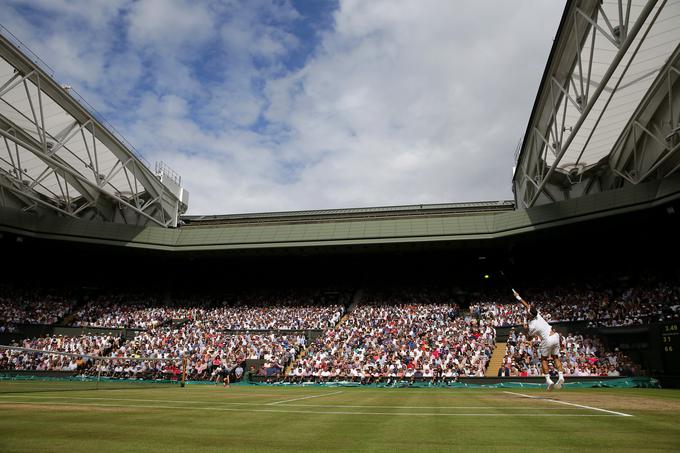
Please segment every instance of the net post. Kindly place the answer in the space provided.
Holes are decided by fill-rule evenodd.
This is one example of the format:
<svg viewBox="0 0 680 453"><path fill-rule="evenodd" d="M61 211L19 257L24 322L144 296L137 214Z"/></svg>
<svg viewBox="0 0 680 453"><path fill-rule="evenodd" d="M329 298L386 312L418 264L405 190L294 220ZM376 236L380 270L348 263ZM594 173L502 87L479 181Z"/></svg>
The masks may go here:
<svg viewBox="0 0 680 453"><path fill-rule="evenodd" d="M187 359L186 357L182 357L182 372L180 384L182 388L185 387L186 377L187 363Z"/></svg>
<svg viewBox="0 0 680 453"><path fill-rule="evenodd" d="M95 364L97 367L97 373L96 388L98 391L100 387L101 373L102 373L103 361L101 357L99 357L95 359Z"/></svg>

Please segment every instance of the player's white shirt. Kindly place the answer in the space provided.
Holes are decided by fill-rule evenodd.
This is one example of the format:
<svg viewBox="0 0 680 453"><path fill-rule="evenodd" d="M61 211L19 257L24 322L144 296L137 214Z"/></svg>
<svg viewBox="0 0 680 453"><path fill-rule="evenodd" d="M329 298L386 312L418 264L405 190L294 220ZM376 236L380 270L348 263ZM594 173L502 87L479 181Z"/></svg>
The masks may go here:
<svg viewBox="0 0 680 453"><path fill-rule="evenodd" d="M542 341L546 341L549 337L552 329L545 319L539 314L534 319L530 321L528 325L529 329L530 336L539 336Z"/></svg>

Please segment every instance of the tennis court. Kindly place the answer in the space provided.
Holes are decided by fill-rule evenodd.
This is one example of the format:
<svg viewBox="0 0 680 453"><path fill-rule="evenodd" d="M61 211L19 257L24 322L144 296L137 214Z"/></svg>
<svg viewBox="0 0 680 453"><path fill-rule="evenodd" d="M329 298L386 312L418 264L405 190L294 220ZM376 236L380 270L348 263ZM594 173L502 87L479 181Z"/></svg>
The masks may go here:
<svg viewBox="0 0 680 453"><path fill-rule="evenodd" d="M680 412L680 391L653 389L582 389L548 393L542 390L466 389L427 389L323 388L244 386L189 385L184 388L174 385L109 385L101 389L79 388L80 383L50 383L0 381L1 451L28 451L70 448L76 451L96 449L101 451L166 450L235 451L389 451L402 450L455 451L536 450L585 451L609 448L631 451L673 451L680 443L680 429L676 421Z"/></svg>

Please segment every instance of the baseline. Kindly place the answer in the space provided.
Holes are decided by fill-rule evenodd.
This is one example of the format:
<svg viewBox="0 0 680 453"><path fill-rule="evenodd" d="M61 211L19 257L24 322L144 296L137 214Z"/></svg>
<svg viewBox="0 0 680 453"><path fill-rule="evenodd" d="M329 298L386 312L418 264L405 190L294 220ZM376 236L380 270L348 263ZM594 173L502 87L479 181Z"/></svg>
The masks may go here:
<svg viewBox="0 0 680 453"><path fill-rule="evenodd" d="M450 417L518 417L517 413L443 413L437 412L433 413L413 412L367 412L345 411L321 411L299 410L271 409L255 409L212 407L180 406L156 405L139 405L105 404L66 403L48 402L32 402L10 401L0 401L0 405L11 405L42 406L48 405L70 407L109 407L135 409L174 409L231 412L274 413L302 414L329 415L351 415L355 416L359 415L370 416L380 415L393 416L428 416L439 417L443 416ZM534 413L532 414L521 414L522 417L607 417L620 416L613 414L578 414L548 413L538 414Z"/></svg>
<svg viewBox="0 0 680 453"><path fill-rule="evenodd" d="M194 404L201 404L241 406L268 406L274 403L243 402L221 401L187 400L155 399L131 398L92 397L72 396L30 395L0 395L0 400L14 398L47 400L45 399L70 400L99 401L108 402L136 402ZM357 408L380 409L440 409L444 410L457 409L487 409L536 410L536 406L413 406L391 405L354 405L332 404L284 404L278 401L277 405L284 407L323 408L345 408L352 409ZM546 408L544 409L553 411L562 410L576 410L569 408L556 408L550 409Z"/></svg>
<svg viewBox="0 0 680 453"><path fill-rule="evenodd" d="M619 416L628 417L633 417L633 415L621 412L614 411L580 404L572 403L551 398L540 397L534 396L513 392L508 391L504 391L504 393L522 397L532 399L542 400L545 401L572 406L590 410L603 412Z"/></svg>

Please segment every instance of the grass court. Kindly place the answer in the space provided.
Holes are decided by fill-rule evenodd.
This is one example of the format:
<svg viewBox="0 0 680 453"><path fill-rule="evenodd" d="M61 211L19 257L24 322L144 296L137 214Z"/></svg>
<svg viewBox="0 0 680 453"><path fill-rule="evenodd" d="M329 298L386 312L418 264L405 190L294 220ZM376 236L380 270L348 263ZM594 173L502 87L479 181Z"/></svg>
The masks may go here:
<svg viewBox="0 0 680 453"><path fill-rule="evenodd" d="M133 451L272 451L379 452L412 451L444 452L459 451L501 452L516 451L602 451L606 449L635 452L680 450L680 391L653 389L567 389L551 393L534 389L348 388L237 386L230 388L208 385L130 387L112 384L109 388L94 390L89 383L0 382L0 452L70 451L110 452Z"/></svg>

